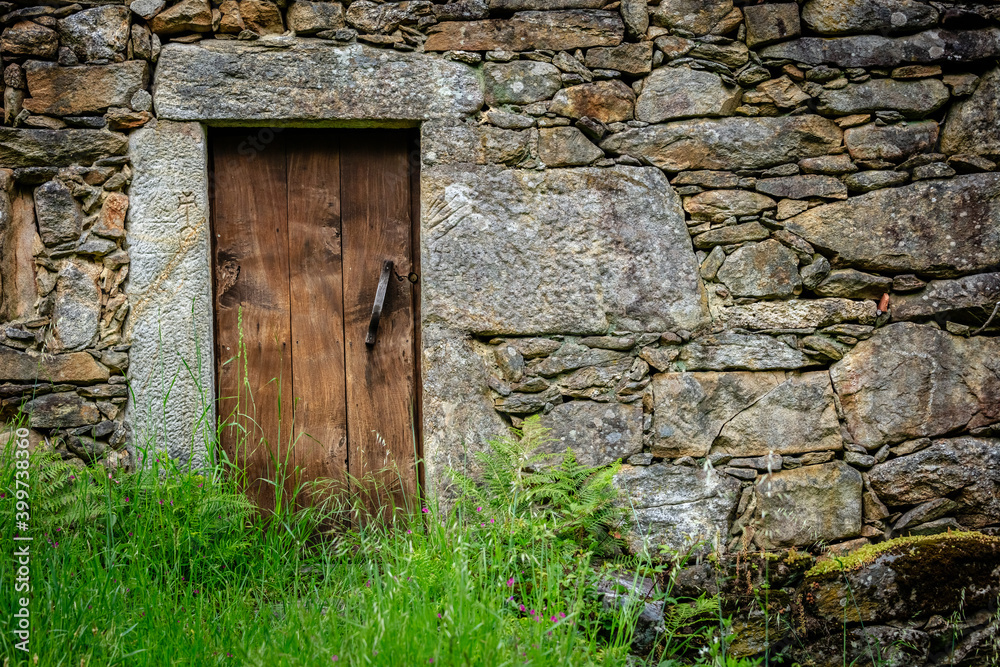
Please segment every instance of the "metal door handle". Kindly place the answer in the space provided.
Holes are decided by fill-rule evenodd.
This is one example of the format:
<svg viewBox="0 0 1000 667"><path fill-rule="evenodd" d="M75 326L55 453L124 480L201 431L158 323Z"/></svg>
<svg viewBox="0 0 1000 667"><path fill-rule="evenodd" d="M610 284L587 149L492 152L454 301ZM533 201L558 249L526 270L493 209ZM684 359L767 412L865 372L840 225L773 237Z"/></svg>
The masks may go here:
<svg viewBox="0 0 1000 667"><path fill-rule="evenodd" d="M366 346L370 348L375 345L377 332L387 290L389 279L393 271L393 262L386 259L383 263L373 306L372 310L370 323L365 341Z"/></svg>

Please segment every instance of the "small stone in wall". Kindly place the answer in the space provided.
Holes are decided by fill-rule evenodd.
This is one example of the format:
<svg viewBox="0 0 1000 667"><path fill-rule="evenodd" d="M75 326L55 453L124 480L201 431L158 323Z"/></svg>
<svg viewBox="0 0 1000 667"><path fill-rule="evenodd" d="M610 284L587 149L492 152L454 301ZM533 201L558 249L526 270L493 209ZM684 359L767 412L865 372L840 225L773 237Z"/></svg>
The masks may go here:
<svg viewBox="0 0 1000 667"><path fill-rule="evenodd" d="M56 31L31 21L19 21L4 29L0 39L0 52L6 57L34 57L46 59L55 59L59 46L59 39Z"/></svg>
<svg viewBox="0 0 1000 667"><path fill-rule="evenodd" d="M840 297L856 299L878 299L885 293L890 292L892 285L892 279L887 277L875 275L851 269L844 269L831 272L823 281L813 289L818 296L831 297Z"/></svg>
<svg viewBox="0 0 1000 667"><path fill-rule="evenodd" d="M811 99L810 95L806 93L786 76L775 79L770 79L759 84L753 97L749 96L744 100L748 103L761 104L772 103L780 109L791 109Z"/></svg>
<svg viewBox="0 0 1000 667"><path fill-rule="evenodd" d="M735 456L763 456L769 454L795 454L812 451L837 450L843 447L834 402L834 394L828 372L810 372L795 376L789 376L727 421L713 443L711 453L723 453Z"/></svg>
<svg viewBox="0 0 1000 667"><path fill-rule="evenodd" d="M51 180L36 188L34 195L35 213L40 236L43 243L52 246L65 242L77 240L82 232L82 213L79 205L73 197L68 187L60 180Z"/></svg>
<svg viewBox="0 0 1000 667"><path fill-rule="evenodd" d="M665 120L704 116L730 116L740 103L741 90L724 82L718 74L686 67L660 67L646 78L641 93L636 102L636 119L654 124Z"/></svg>
<svg viewBox="0 0 1000 667"><path fill-rule="evenodd" d="M79 350L89 346L97 335L101 304L97 280L100 270L88 262L72 261L66 263L60 272L57 284L52 320L55 337L61 348L69 350Z"/></svg>
<svg viewBox="0 0 1000 667"><path fill-rule="evenodd" d="M909 173L902 171L878 170L871 170L849 175L844 178L844 182L851 193L861 194L889 187L894 187L906 184L909 180Z"/></svg>
<svg viewBox="0 0 1000 667"><path fill-rule="evenodd" d="M938 11L927 3L914 0L855 0L851 2L840 0L809 0L802 8L802 18L808 27L819 34L830 35L838 35L871 31L884 33L898 31L911 31L936 25L938 18Z"/></svg>
<svg viewBox="0 0 1000 667"><path fill-rule="evenodd" d="M526 60L507 63L486 63L483 68L485 84L485 97L487 104L493 105L512 104L525 104L549 98L561 88L558 69L551 64Z"/></svg>
<svg viewBox="0 0 1000 667"><path fill-rule="evenodd" d="M616 403L597 403L589 401L571 401L556 406L541 418L541 426L551 429L549 436L551 440L538 449L538 453L558 454L568 449L572 450L579 463L588 466L604 466L619 460L627 458L642 451L642 407L640 402L627 405Z"/></svg>
<svg viewBox="0 0 1000 667"><path fill-rule="evenodd" d="M148 82L148 67L144 61L129 61L117 64L68 67L60 67L54 64L31 61L26 67L30 98L24 101L24 107L33 113L40 114L63 115L83 114L103 111L110 107L127 106L136 91L146 86Z"/></svg>
<svg viewBox="0 0 1000 667"><path fill-rule="evenodd" d="M108 370L96 362L89 353L81 352L53 355L41 355L13 350L6 347L0 347L0 380L11 382L32 382L39 380L61 383L68 382L79 383L102 382L107 380L109 376Z"/></svg>
<svg viewBox="0 0 1000 667"><path fill-rule="evenodd" d="M845 130L844 139L851 157L857 160L882 159L896 161L905 159L915 154L932 150L937 142L939 129L936 121L921 121L909 123L885 126L870 124Z"/></svg>
<svg viewBox="0 0 1000 667"><path fill-rule="evenodd" d="M690 373L662 373L654 376L652 385L654 402L651 450L654 456L672 458L683 456L707 457L724 424L780 384L783 379L783 373L713 372Z"/></svg>
<svg viewBox="0 0 1000 667"><path fill-rule="evenodd" d="M662 0L652 15L652 20L655 25L667 28L684 30L697 35L704 35L709 33L715 25L727 16L733 9L733 0Z"/></svg>
<svg viewBox="0 0 1000 667"><path fill-rule="evenodd" d="M59 20L58 27L62 45L71 48L81 62L123 59L130 35L130 13L128 8L121 6L107 5L100 7L95 7L74 13L67 17Z"/></svg>
<svg viewBox="0 0 1000 667"><path fill-rule="evenodd" d="M710 190L685 199L683 208L696 220L707 220L715 222L721 222L731 217L755 215L769 209L775 208L776 202L772 199L764 195L743 190Z"/></svg>
<svg viewBox="0 0 1000 667"><path fill-rule="evenodd" d="M697 338L682 347L678 362L682 368L689 370L753 370L796 369L819 365L819 362L806 355L800 350L770 336L758 334L732 333L726 332Z"/></svg>
<svg viewBox="0 0 1000 667"><path fill-rule="evenodd" d="M100 414L95 404L80 397L74 392L59 392L45 395L31 400L24 404L22 411L27 417L32 428L64 428L96 424L100 419Z"/></svg>
<svg viewBox="0 0 1000 667"><path fill-rule="evenodd" d="M696 248L710 248L717 245L727 245L752 241L759 241L768 238L769 231L757 222L749 222L741 224L726 226L700 234L694 238L694 244Z"/></svg>
<svg viewBox="0 0 1000 667"><path fill-rule="evenodd" d="M840 180L830 176L814 175L798 175L775 178L765 178L756 180L756 190L777 197L796 199L810 199L814 198L847 199L847 189Z"/></svg>
<svg viewBox="0 0 1000 667"><path fill-rule="evenodd" d="M613 70L635 75L645 74L651 71L653 44L648 42L622 44L616 47L596 47L587 50L584 63L589 68Z"/></svg>
<svg viewBox="0 0 1000 667"><path fill-rule="evenodd" d="M761 46L786 39L799 36L801 32L799 12L797 4L793 3L783 3L779 4L745 5L742 10L747 29L746 42L749 47Z"/></svg>
<svg viewBox="0 0 1000 667"><path fill-rule="evenodd" d="M854 322L862 324L873 324L876 319L876 304L872 301L856 301L839 298L820 299L779 302L761 302L735 306L728 309L727 315L730 326L754 330L769 329L804 329L817 328L845 322Z"/></svg>
<svg viewBox="0 0 1000 667"><path fill-rule="evenodd" d="M764 476L756 483L757 505L755 520L757 527L754 540L759 547L766 549L809 545L854 537L860 534L862 515L862 477L857 470L841 462L808 466Z"/></svg>
<svg viewBox="0 0 1000 667"><path fill-rule="evenodd" d="M147 20L151 19L159 13L166 5L166 0L132 0L129 6L130 10L137 15Z"/></svg>
<svg viewBox="0 0 1000 667"><path fill-rule="evenodd" d="M182 0L155 15L150 22L150 28L153 33L160 35L171 35L189 32L211 32L213 28L213 16L211 6L207 0Z"/></svg>
<svg viewBox="0 0 1000 667"><path fill-rule="evenodd" d="M440 23L433 27L424 45L425 51L446 51L455 50L484 51L515 48L519 51L528 51L540 49L567 50L597 46L616 46L622 42L624 35L624 25L619 14L598 10L566 10L562 11L531 11L519 12L509 19L492 19L477 21L452 21Z"/></svg>
<svg viewBox="0 0 1000 667"><path fill-rule="evenodd" d="M816 115L801 115L776 118L731 118L690 120L632 129L612 135L602 142L602 148L616 154L632 155L670 172L694 170L760 169L803 158L823 155L841 145L842 131L831 121Z"/></svg>
<svg viewBox="0 0 1000 667"><path fill-rule="evenodd" d="M677 466L662 463L645 466L623 466L614 481L621 491L621 502L636 521L626 535L627 546L634 553L648 552L656 554L660 545L679 550L706 543L706 551L714 541L724 539L729 530L729 521L739 500L740 486L736 480L698 467Z"/></svg>
<svg viewBox="0 0 1000 667"><path fill-rule="evenodd" d="M275 3L268 0L239 0L240 15L248 29L260 35L279 35L284 32L284 26L281 11ZM360 0L357 4L361 4L365 0Z"/></svg>
<svg viewBox="0 0 1000 667"><path fill-rule="evenodd" d="M736 41L723 40L719 42L711 43L700 41L696 42L689 55L693 57L719 63L732 68L740 68L749 61L749 51L744 43Z"/></svg>
<svg viewBox="0 0 1000 667"><path fill-rule="evenodd" d="M645 37L649 24L649 17L647 0L622 0L620 10L625 26L628 35L634 39L641 39Z"/></svg>
<svg viewBox="0 0 1000 667"><path fill-rule="evenodd" d="M605 123L624 121L632 119L635 95L631 88L620 81L614 80L579 85L560 90L555 96L549 108L550 112L573 118L590 117Z"/></svg>
<svg viewBox="0 0 1000 667"><path fill-rule="evenodd" d="M949 99L948 88L938 79L925 79L913 81L899 81L891 79L873 79L863 83L851 84L839 90L826 90L819 97L818 109L823 113L842 115L886 110L897 111L907 118L920 118L928 115L941 108Z"/></svg>
<svg viewBox="0 0 1000 667"><path fill-rule="evenodd" d="M604 156L603 151L588 140L580 130L574 127L558 127L539 130L538 147L538 158L549 167L557 167L580 166L589 164L595 160Z"/></svg>
<svg viewBox="0 0 1000 667"><path fill-rule="evenodd" d="M288 29L302 35L311 35L326 30L336 30L345 26L343 6L338 2L313 2L306 0L296 0L289 5L286 15Z"/></svg>
<svg viewBox="0 0 1000 667"><path fill-rule="evenodd" d="M786 298L801 292L801 282L796 255L788 247L773 239L769 239L760 243L749 243L740 247L727 258L718 273L718 279L726 285L734 297L775 298Z"/></svg>

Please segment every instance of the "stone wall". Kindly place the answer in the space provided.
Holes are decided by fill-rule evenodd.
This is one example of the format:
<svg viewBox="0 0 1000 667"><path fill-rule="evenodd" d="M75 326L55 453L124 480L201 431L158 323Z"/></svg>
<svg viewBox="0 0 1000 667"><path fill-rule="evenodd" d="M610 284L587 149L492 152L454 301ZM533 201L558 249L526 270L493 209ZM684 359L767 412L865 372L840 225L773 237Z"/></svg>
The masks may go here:
<svg viewBox="0 0 1000 667"><path fill-rule="evenodd" d="M8 418L21 406L64 456L116 464L127 457L124 412L128 361L154 368L152 332L124 321L143 294L129 290L130 252L151 242L126 221L133 170L127 151L131 131L134 151L175 141L135 138L166 121L258 124L351 122L421 125L424 433L428 480L433 487L486 436L537 412L556 438L552 449L570 447L589 465L626 460L618 479L639 521L628 541L675 546L706 538L728 548L858 544L904 534L1000 524L1000 320L989 317L1000 299L1000 68L1000 9L988 3L856 0L747 4L725 0L487 0L372 2L137 0L34 7L3 3L4 127L0 128L3 327L0 331L0 389ZM136 290L156 289L174 264L168 251ZM172 208L205 217L201 191ZM165 204L133 201L129 217ZM146 185L142 198L176 197ZM170 148L197 158L204 148Z"/></svg>

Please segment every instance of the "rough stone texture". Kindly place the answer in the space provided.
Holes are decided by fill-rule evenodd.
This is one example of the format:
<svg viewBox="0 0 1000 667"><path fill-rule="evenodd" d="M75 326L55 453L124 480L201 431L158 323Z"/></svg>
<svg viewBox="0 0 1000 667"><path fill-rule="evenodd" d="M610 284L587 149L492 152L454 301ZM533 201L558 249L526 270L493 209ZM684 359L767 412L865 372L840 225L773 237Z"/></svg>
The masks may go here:
<svg viewBox="0 0 1000 667"><path fill-rule="evenodd" d="M477 472L472 454L484 448L488 439L504 433L507 427L494 408L487 385L487 372L485 363L468 335L428 321L426 314L422 314L422 369L424 452L428 493L441 496L449 482L447 471L449 467L468 472Z"/></svg>
<svg viewBox="0 0 1000 667"><path fill-rule="evenodd" d="M888 187L893 187L905 184L909 180L909 176L905 171L872 170L848 175L843 180L851 193L861 194Z"/></svg>
<svg viewBox="0 0 1000 667"><path fill-rule="evenodd" d="M656 25L670 28L684 30L699 35L707 34L714 26L731 12L733 8L732 0L662 0L653 14L652 19Z"/></svg>
<svg viewBox="0 0 1000 667"><path fill-rule="evenodd" d="M96 424L100 419L100 414L95 403L83 399L73 392L62 392L43 395L24 404L22 411L28 418L29 424L32 428L75 427Z"/></svg>
<svg viewBox="0 0 1000 667"><path fill-rule="evenodd" d="M588 140L580 130L574 127L559 127L539 130L538 156L548 167L562 167L586 165L604 156L603 151Z"/></svg>
<svg viewBox="0 0 1000 667"><path fill-rule="evenodd" d="M842 67L894 67L902 64L951 62L968 62L997 57L1000 53L1000 29L989 28L980 30L949 31L936 29L902 37L889 37L869 35L835 38L807 37L766 47L759 53L764 58L787 59L813 65L825 63Z"/></svg>
<svg viewBox="0 0 1000 667"><path fill-rule="evenodd" d="M937 122L929 120L886 126L868 124L846 130L844 134L844 140L851 157L857 160L884 160L901 161L916 153L929 152L936 145L939 131Z"/></svg>
<svg viewBox="0 0 1000 667"><path fill-rule="evenodd" d="M982 77L973 94L965 100L958 102L951 107L941 136L941 150L947 154L963 153L1000 155L1000 110L996 101L1000 98L1000 68L994 68Z"/></svg>
<svg viewBox="0 0 1000 667"><path fill-rule="evenodd" d="M965 175L942 181L925 181L902 187L880 190L815 208L785 221L786 228L804 238L818 248L836 254L836 262L864 270L903 273L913 272L939 277L948 277L989 269L1000 261L1000 174L985 173ZM949 220L948 234L938 233L941 220Z"/></svg>
<svg viewBox="0 0 1000 667"><path fill-rule="evenodd" d="M67 67L61 67L52 63L31 62L25 67L30 97L24 101L24 107L33 113L65 115L84 114L103 111L109 107L127 106L136 91L146 86L148 82L148 68L144 61L129 61L121 64Z"/></svg>
<svg viewBox="0 0 1000 667"><path fill-rule="evenodd" d="M718 272L718 279L726 285L734 297L777 298L787 298L801 291L801 281L798 271L798 261L794 252L776 240L771 239L758 243L750 243L742 246L730 255Z"/></svg>
<svg viewBox="0 0 1000 667"><path fill-rule="evenodd" d="M722 453L737 456L761 456L773 453L783 455L826 450L839 450L842 446L839 424L834 404L834 396L829 374L824 371L792 375L727 421L712 448L712 453Z"/></svg>
<svg viewBox="0 0 1000 667"><path fill-rule="evenodd" d="M938 313L943 313L972 308L983 308L989 312L1000 299L1000 273L985 273L968 276L952 280L938 280L930 281L925 288L916 293L895 296L892 301L892 316L894 320L907 320L932 316Z"/></svg>
<svg viewBox="0 0 1000 667"><path fill-rule="evenodd" d="M814 175L797 175L793 176L759 179L756 183L756 189L760 192L779 198L808 199L819 197L825 198L842 199L847 198L847 189L840 180L830 176Z"/></svg>
<svg viewBox="0 0 1000 667"><path fill-rule="evenodd" d="M183 0L158 13L150 22L151 31L159 35L172 35L188 31L199 32L210 32L212 28L213 18L211 6L207 0Z"/></svg>
<svg viewBox="0 0 1000 667"><path fill-rule="evenodd" d="M755 215L765 210L776 208L776 202L768 196L742 190L710 190L686 199L684 203L684 207L694 220L706 220L721 222L732 216Z"/></svg>
<svg viewBox="0 0 1000 667"><path fill-rule="evenodd" d="M289 30L294 30L297 34L309 35L326 30L332 30L345 27L345 23L343 7L339 2L312 2L305 0L297 0L288 7L286 18Z"/></svg>
<svg viewBox="0 0 1000 667"><path fill-rule="evenodd" d="M848 322L856 322L862 324L873 324L876 319L876 303L868 301L857 301L835 298L773 302L760 302L732 307L727 311L730 326L749 329L803 329L823 327Z"/></svg>
<svg viewBox="0 0 1000 667"><path fill-rule="evenodd" d="M560 71L549 63L524 60L507 63L486 63L483 68L485 84L485 100L489 105L510 104L525 104L549 98L561 88Z"/></svg>
<svg viewBox="0 0 1000 667"><path fill-rule="evenodd" d="M858 471L841 461L773 473L762 477L756 484L757 507L755 517L759 524L754 539L761 548L777 548L797 546L808 546L821 541L827 542L858 536L861 530L862 478Z"/></svg>
<svg viewBox="0 0 1000 667"><path fill-rule="evenodd" d="M839 297L855 299L878 299L884 294L890 291L892 286L892 278L870 274L851 269L833 271L818 285L813 290L816 295L827 297Z"/></svg>
<svg viewBox="0 0 1000 667"><path fill-rule="evenodd" d="M540 49L570 50L595 46L615 46L622 42L625 27L619 14L600 10L568 10L542 12L532 11L518 12L510 19L491 19L479 21L441 23L434 27L423 47L428 51L467 50L471 51L504 50L526 51Z"/></svg>
<svg viewBox="0 0 1000 667"><path fill-rule="evenodd" d="M711 247L717 245L727 245L749 241L759 241L768 238L770 232L758 222L749 222L744 224L724 226L702 233L695 237L694 244L699 249Z"/></svg>
<svg viewBox="0 0 1000 667"><path fill-rule="evenodd" d="M802 7L802 20L815 32L826 35L837 35L869 31L910 31L933 26L937 23L938 11L927 3L914 0L810 0Z"/></svg>
<svg viewBox="0 0 1000 667"><path fill-rule="evenodd" d="M739 87L726 84L717 74L703 70L697 70L686 67L660 67L646 78L641 93L636 101L635 114L637 119L645 122L656 123L666 120L703 116L730 116L741 101L742 92Z"/></svg>
<svg viewBox="0 0 1000 667"><path fill-rule="evenodd" d="M532 132L521 132L486 126L474 126L459 122L441 120L424 122L421 129L423 140L427 147L422 156L425 165L466 163L483 164L502 164L515 165L528 158L537 140L537 136Z"/></svg>
<svg viewBox="0 0 1000 667"><path fill-rule="evenodd" d="M851 84L843 88L832 90L827 90L820 94L818 108L820 112L836 115L846 115L887 110L897 111L909 118L921 118L939 109L948 101L950 94L946 85L937 79L904 80L888 79L871 79L863 83Z"/></svg>
<svg viewBox="0 0 1000 667"><path fill-rule="evenodd" d="M892 459L873 467L869 473L872 487L884 503L892 508L909 506L946 496L957 502L961 509L954 513L965 527L978 528L995 522L1000 513L1000 440L962 437L934 441L931 446L913 454Z"/></svg>
<svg viewBox="0 0 1000 667"><path fill-rule="evenodd" d="M652 66L653 46L651 42L641 42L639 43L624 43L616 47L597 47L588 49L585 58L585 65L590 68L609 69L636 75L646 74L650 72Z"/></svg>
<svg viewBox="0 0 1000 667"><path fill-rule="evenodd" d="M708 336L703 336L684 346L678 358L679 363L688 370L758 370L797 369L819 364L799 350L769 336L756 334L731 333L727 332Z"/></svg>
<svg viewBox="0 0 1000 667"><path fill-rule="evenodd" d="M5 56L18 56L39 57L49 59L54 58L57 52L59 44L57 31L30 21L19 21L4 29L0 41L0 51Z"/></svg>
<svg viewBox="0 0 1000 667"><path fill-rule="evenodd" d="M552 411L542 416L541 425L552 430L548 434L552 440L536 451L556 454L572 450L578 462L588 466L604 466L642 451L642 403L623 404L617 403L601 403L577 400L555 406Z"/></svg>
<svg viewBox="0 0 1000 667"><path fill-rule="evenodd" d="M664 545L674 549L683 549L704 541L710 545L725 541L729 528L729 523L739 498L739 483L732 478L720 475L713 470L665 464L646 466L623 466L615 480L622 492L622 497L629 511L634 512L635 520L631 530L625 537L631 551L640 552L648 549L651 554L659 553L657 547Z"/></svg>
<svg viewBox="0 0 1000 667"><path fill-rule="evenodd" d="M106 381L109 376L108 369L99 364L89 353L81 352L54 355L50 354L36 354L15 350L0 346L0 380L11 382L21 382L32 383L38 381L57 383L70 382L88 383Z"/></svg>
<svg viewBox="0 0 1000 667"><path fill-rule="evenodd" d="M818 116L806 115L775 118L731 118L683 121L629 130L611 136L602 143L602 148L618 154L630 155L672 172L694 169L762 168L824 154L841 144L841 131L833 122Z"/></svg>
<svg viewBox="0 0 1000 667"><path fill-rule="evenodd" d="M431 167L422 173L424 317L450 323L456 329L475 332L529 335L560 332L605 333L611 324L631 331L661 331L677 327L696 329L707 314L695 258L684 225L680 202L658 170L638 168L551 170L538 173L461 165Z"/></svg>
<svg viewBox="0 0 1000 667"><path fill-rule="evenodd" d="M780 3L780 4L746 5L742 9L747 31L746 42L749 47L761 46L797 36L801 33L801 28L798 7L793 3Z"/></svg>
<svg viewBox="0 0 1000 667"><path fill-rule="evenodd" d="M553 98L548 111L573 118L590 117L605 123L623 121L632 119L635 95L631 88L620 81L614 80L577 85L560 90Z"/></svg>
<svg viewBox="0 0 1000 667"><path fill-rule="evenodd" d="M880 329L869 339L861 342L831 368L831 376L843 410L846 427L855 441L870 450L916 438L949 434L960 428L970 429L1000 421L1000 341L993 338L959 338L927 324L897 323Z"/></svg>
<svg viewBox="0 0 1000 667"><path fill-rule="evenodd" d="M193 123L177 123L161 120L153 127L142 128L130 136L130 155L134 170L128 214L130 264L129 299L131 305L125 331L132 344L128 376L134 397L126 406L126 421L130 426L134 445L162 447L184 462L193 456L195 464L204 461L207 444L215 435L215 367L204 355L213 348L212 303L211 280L210 236L208 210L206 139L202 127ZM171 332L169 345L160 345L162 332ZM180 205L180 195L194 203ZM171 398L164 406L166 392Z"/></svg>
<svg viewBox="0 0 1000 667"><path fill-rule="evenodd" d="M90 164L100 157L120 155L126 151L127 139L123 134L101 130L78 129L52 130L0 128L0 163L10 168L45 166L65 166L73 164Z"/></svg>
<svg viewBox="0 0 1000 667"><path fill-rule="evenodd" d="M81 236L83 220L81 209L68 188L62 181L52 180L47 182L35 189L34 197L35 216L41 241L47 245L57 245L64 242L75 241Z"/></svg>
<svg viewBox="0 0 1000 667"><path fill-rule="evenodd" d="M657 457L676 458L683 456L703 457L708 455L713 443L726 423L784 381L784 372L687 372L682 373L663 373L655 375L652 382L654 404L651 452Z"/></svg>
<svg viewBox="0 0 1000 667"><path fill-rule="evenodd" d="M53 328L60 347L67 350L80 350L90 345L97 336L100 313L100 292L97 282L100 270L96 265L79 262L68 262L59 273L55 294L55 303L53 311Z"/></svg>
<svg viewBox="0 0 1000 667"><path fill-rule="evenodd" d="M102 59L112 60L116 56L124 53L130 36L129 9L123 6L108 5L101 7L96 7L73 14L59 21L58 26L62 45L71 48L79 60L84 62Z"/></svg>
<svg viewBox="0 0 1000 667"><path fill-rule="evenodd" d="M421 54L380 50L358 44L336 48L307 40L298 40L287 49L263 49L252 42L212 40L196 44L169 44L163 48L155 74L154 105L160 119L184 120L269 120L292 119L413 120L463 115L479 109L483 102L483 92L474 70L466 65ZM375 88L367 84L374 80L382 83ZM258 85L261 80L269 81L267 86Z"/></svg>

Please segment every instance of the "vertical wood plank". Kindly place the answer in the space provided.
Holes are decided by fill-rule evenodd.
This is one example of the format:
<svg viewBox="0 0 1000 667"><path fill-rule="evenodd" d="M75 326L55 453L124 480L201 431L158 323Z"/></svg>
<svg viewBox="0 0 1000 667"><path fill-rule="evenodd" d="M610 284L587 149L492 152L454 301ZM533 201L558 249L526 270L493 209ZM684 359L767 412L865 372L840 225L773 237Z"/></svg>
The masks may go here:
<svg viewBox="0 0 1000 667"><path fill-rule="evenodd" d="M295 410L295 441L293 458L301 481L327 479L333 482L333 489L342 488L347 474L347 425L341 235L339 136L332 132L287 132L288 208L292 346ZM306 495L302 501L319 500Z"/></svg>
<svg viewBox="0 0 1000 667"><path fill-rule="evenodd" d="M213 144L213 207L216 350L220 396L220 420L229 425L223 432L222 445L230 459L238 461L246 476L249 493L263 509L274 509L276 496L274 462L286 457L292 392L289 305L289 274L285 147L280 133L261 150L246 150L247 131L218 131ZM247 359L238 358L241 329Z"/></svg>
<svg viewBox="0 0 1000 667"><path fill-rule="evenodd" d="M417 412L414 390L414 316L413 287L405 277L412 271L411 208L407 132L393 131L363 132L346 132L341 144L341 188L344 272L345 341L347 364L347 393L350 473L356 479L369 478L374 484L366 487L368 510L376 512L413 502L416 478L412 414ZM397 276L391 277L375 345L367 349L364 341L383 260L393 260Z"/></svg>

